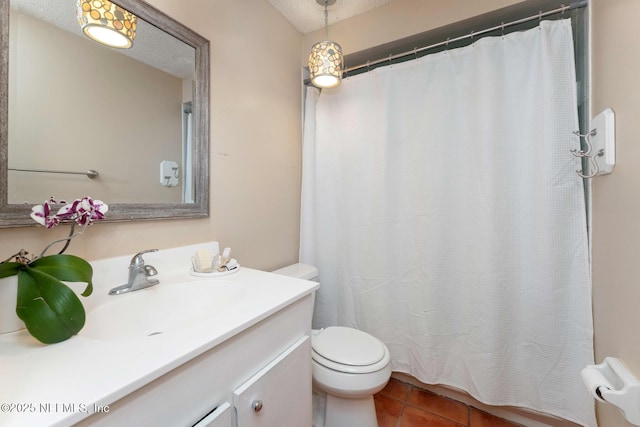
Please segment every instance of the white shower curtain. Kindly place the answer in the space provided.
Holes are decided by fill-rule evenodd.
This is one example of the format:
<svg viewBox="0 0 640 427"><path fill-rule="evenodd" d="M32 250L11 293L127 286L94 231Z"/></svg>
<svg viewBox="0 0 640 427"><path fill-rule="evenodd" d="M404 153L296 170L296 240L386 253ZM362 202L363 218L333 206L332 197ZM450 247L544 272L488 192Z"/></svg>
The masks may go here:
<svg viewBox="0 0 640 427"><path fill-rule="evenodd" d="M444 384L462 389L486 404L520 406L565 418L586 426L596 426L593 400L581 382L580 369L593 362L590 276L583 182L575 172L581 165L569 152L580 144L572 132L578 129L575 70L570 20L543 21L538 28L501 37L483 39L468 47L446 51L345 79L340 87L320 93L308 88L305 117L300 261L318 266L321 275L313 326L345 325L365 330L385 341L391 352L393 370L409 373L425 383Z"/></svg>

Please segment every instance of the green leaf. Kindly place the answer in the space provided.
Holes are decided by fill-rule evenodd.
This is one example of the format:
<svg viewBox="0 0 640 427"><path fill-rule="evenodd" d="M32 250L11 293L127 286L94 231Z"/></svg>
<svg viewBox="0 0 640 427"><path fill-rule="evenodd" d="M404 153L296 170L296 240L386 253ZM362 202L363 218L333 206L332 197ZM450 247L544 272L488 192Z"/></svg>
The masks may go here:
<svg viewBox="0 0 640 427"><path fill-rule="evenodd" d="M16 312L19 318L23 320L29 333L42 343L49 344L60 342L68 339L79 332L85 324L85 311L77 295L67 286L55 277L33 268L25 268L18 271L18 291Z"/></svg>
<svg viewBox="0 0 640 427"><path fill-rule="evenodd" d="M20 268L24 266L23 264L15 262L7 262L3 263L0 263L0 278L2 278L12 276L17 274Z"/></svg>
<svg viewBox="0 0 640 427"><path fill-rule="evenodd" d="M29 264L29 267L54 277L61 281L76 282L87 282L87 287L81 295L87 297L93 292L92 277L93 271L91 266L88 262L81 258L73 255L61 254L39 258Z"/></svg>

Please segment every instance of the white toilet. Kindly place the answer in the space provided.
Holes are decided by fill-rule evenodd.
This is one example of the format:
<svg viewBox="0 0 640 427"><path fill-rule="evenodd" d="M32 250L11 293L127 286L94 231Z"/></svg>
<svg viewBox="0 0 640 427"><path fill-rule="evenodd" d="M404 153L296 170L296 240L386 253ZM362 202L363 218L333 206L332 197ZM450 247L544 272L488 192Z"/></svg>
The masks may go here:
<svg viewBox="0 0 640 427"><path fill-rule="evenodd" d="M384 388L391 376L390 355L386 345L376 338L362 331L352 328L335 326L312 331L312 371L314 390L314 427L378 427L377 423L373 395ZM315 267L303 264L296 264L274 271L274 273L309 280L317 279L318 271Z"/></svg>

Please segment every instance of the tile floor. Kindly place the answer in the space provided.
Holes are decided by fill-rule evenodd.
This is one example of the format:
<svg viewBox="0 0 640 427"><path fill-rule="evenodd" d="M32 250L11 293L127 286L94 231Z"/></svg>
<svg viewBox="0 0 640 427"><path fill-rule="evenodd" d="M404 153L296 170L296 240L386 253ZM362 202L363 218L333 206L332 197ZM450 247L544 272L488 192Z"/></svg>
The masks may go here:
<svg viewBox="0 0 640 427"><path fill-rule="evenodd" d="M519 427L520 425L494 416L448 398L440 396L397 380L392 378L384 389L374 396L377 416L379 427L494 427Z"/></svg>

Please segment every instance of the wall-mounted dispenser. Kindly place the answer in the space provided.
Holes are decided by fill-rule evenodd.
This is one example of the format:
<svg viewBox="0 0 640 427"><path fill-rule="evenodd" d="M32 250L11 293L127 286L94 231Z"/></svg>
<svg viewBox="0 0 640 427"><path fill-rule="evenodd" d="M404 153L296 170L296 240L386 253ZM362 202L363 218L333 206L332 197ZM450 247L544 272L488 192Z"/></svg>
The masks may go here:
<svg viewBox="0 0 640 427"><path fill-rule="evenodd" d="M178 163L174 161L165 161L167 160L161 162L160 167L160 181L161 185L169 187L173 187L178 185L180 173Z"/></svg>
<svg viewBox="0 0 640 427"><path fill-rule="evenodd" d="M635 425L640 426L640 383L619 358L607 357L600 365L590 365L582 370L582 375L583 381L591 394L599 401L612 404L618 407L622 412L627 421Z"/></svg>

